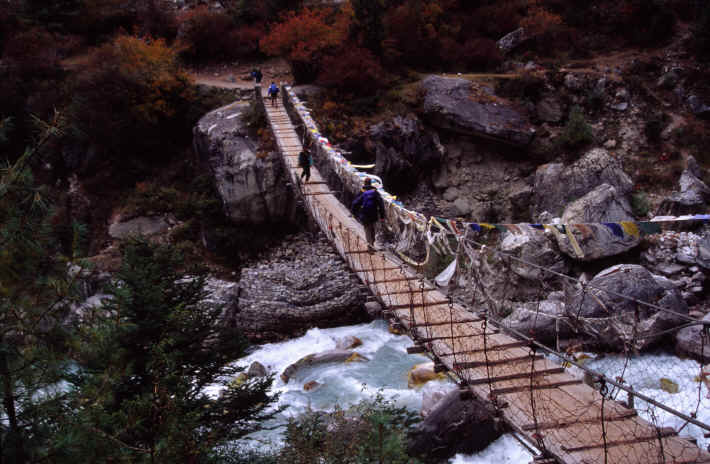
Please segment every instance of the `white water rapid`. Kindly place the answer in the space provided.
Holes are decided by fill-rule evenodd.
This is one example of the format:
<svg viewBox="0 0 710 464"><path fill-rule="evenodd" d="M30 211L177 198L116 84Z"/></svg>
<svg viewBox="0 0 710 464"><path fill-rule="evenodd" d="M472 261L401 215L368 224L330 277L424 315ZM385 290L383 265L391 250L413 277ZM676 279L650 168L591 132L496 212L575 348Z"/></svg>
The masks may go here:
<svg viewBox="0 0 710 464"><path fill-rule="evenodd" d="M412 366L429 361L425 356L407 354L406 348L413 345L409 337L390 334L386 322L379 320L370 323L329 329L311 329L302 337L284 342L261 345L252 353L238 361L238 365L248 367L254 360L262 363L269 371L278 374L272 390L282 393L278 404L289 406L276 421L284 425L290 417L296 416L310 408L314 410L332 410L336 405L345 408L362 400L374 397L379 390L385 398L395 400L398 405L405 406L416 412L420 411L423 394L429 390L451 390L455 385L445 381L430 382L420 389L409 389L407 385L407 374ZM335 348L335 340L348 336L357 336L364 344L354 350L368 358L368 363L335 363L299 370L286 384L278 377L286 367L307 355ZM533 457L509 435L505 435L480 453L470 456L458 455L449 462L457 464L480 464L493 462L511 464L528 464ZM273 431L265 431L251 436L248 445L257 448L278 447L282 441L281 428ZM317 381L321 386L315 390L307 392L303 390L303 385L310 381ZM211 394L218 394L218 388L209 389Z"/></svg>

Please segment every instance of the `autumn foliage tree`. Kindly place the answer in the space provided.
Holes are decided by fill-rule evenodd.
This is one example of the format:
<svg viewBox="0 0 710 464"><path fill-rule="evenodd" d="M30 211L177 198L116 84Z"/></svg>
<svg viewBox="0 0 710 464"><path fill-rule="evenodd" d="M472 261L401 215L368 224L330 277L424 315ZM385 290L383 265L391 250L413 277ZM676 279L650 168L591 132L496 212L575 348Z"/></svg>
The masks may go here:
<svg viewBox="0 0 710 464"><path fill-rule="evenodd" d="M78 76L73 111L81 130L89 140L115 154L131 157L148 157L169 151L164 145L166 140L177 141L189 136L191 123L186 116L191 102L194 98L191 81L179 66L176 49L167 45L163 40L150 40L122 35L97 49L91 55L89 63Z"/></svg>
<svg viewBox="0 0 710 464"><path fill-rule="evenodd" d="M275 25L268 34L260 42L260 49L268 55L277 56L284 56L291 62L295 78L300 81L312 81L318 74L323 57L343 44L348 35L350 17L329 8L306 8L297 13L293 11L284 16L283 21Z"/></svg>

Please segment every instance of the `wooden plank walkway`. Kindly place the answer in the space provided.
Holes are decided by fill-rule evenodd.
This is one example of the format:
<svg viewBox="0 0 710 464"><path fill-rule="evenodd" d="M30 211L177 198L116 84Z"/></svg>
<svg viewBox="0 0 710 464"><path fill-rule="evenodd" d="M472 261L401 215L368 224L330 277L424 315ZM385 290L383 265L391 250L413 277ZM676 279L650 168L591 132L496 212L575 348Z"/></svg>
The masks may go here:
<svg viewBox="0 0 710 464"><path fill-rule="evenodd" d="M546 455L568 464L601 464L710 463L710 454L684 439L664 433L617 402L602 398L599 392L567 372L560 364L535 354L520 341L502 333L459 304L449 304L445 296L387 252L368 252L363 228L338 199L315 167L311 167L311 182L301 185L299 181L298 155L302 149L301 142L280 99L275 107L264 98L266 112L290 178L313 217L351 268L423 349L466 382L466 387L481 400L497 402L504 421L521 436L545 449Z"/></svg>

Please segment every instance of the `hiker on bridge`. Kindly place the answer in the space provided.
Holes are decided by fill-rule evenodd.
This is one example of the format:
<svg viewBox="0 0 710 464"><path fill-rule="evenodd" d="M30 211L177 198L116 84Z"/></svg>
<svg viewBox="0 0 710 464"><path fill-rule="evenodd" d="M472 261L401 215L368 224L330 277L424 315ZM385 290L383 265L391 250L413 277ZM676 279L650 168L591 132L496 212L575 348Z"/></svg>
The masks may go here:
<svg viewBox="0 0 710 464"><path fill-rule="evenodd" d="M271 100L272 106L276 106L277 97L279 92L279 87L272 80L272 82L269 87L267 92Z"/></svg>
<svg viewBox="0 0 710 464"><path fill-rule="evenodd" d="M384 202L378 191L372 185L372 181L369 177L364 180L363 190L352 203L351 210L358 218L363 225L365 232L368 245L368 252L374 253L374 245L376 229L375 228L378 219L383 220L385 215Z"/></svg>
<svg viewBox="0 0 710 464"><path fill-rule="evenodd" d="M302 181L305 176L305 182L308 182L310 179L310 169L313 164L313 159L310 153L303 149L299 154L298 161L298 166L302 168L302 172L300 178Z"/></svg>
<svg viewBox="0 0 710 464"><path fill-rule="evenodd" d="M251 73L251 77L254 78L255 82L256 85L260 85L263 75L260 69L258 68L254 68Z"/></svg>

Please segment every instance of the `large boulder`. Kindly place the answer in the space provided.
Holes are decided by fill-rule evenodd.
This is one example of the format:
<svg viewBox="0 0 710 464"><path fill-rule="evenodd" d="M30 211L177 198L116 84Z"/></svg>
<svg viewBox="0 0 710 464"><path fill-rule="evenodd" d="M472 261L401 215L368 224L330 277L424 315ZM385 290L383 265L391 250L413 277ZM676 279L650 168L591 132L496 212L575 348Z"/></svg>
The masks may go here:
<svg viewBox="0 0 710 464"><path fill-rule="evenodd" d="M485 249L472 251L473 269L479 285L478 291L473 293L477 303L499 305L500 301L513 299L523 301L531 301L539 299L543 291L556 279L555 275L540 269L544 268L565 274L569 268L557 249L555 242L547 237L544 232L521 224L519 233L509 233L504 236L500 245L500 251L519 259L509 259L500 254Z"/></svg>
<svg viewBox="0 0 710 464"><path fill-rule="evenodd" d="M633 221L633 217L628 199L624 195L620 195L616 188L605 183L596 188L568 205L562 217L562 221L567 227L566 232L570 233L579 247L577 251L567 234L555 234L560 250L569 257L584 261L591 261L623 253L637 246L640 242L640 235L636 233L627 233L619 223L626 221Z"/></svg>
<svg viewBox="0 0 710 464"><path fill-rule="evenodd" d="M302 369L319 365L332 363L351 362L362 362L368 359L356 352L348 350L342 350L336 349L308 355L300 359L296 362L288 366L283 372L280 377L284 383L288 383L291 378L295 376L298 371Z"/></svg>
<svg viewBox="0 0 710 464"><path fill-rule="evenodd" d="M362 322L369 319L363 307L364 300L359 288L359 282L321 233L316 241L304 234L290 236L282 247L271 250L271 254L262 263L243 268L239 283L232 291L237 301L228 305L228 323L240 328L252 342L262 342L275 341L302 334L311 327L332 327Z"/></svg>
<svg viewBox="0 0 710 464"><path fill-rule="evenodd" d="M615 189L617 197L628 195L632 191L633 183L629 176L623 171L620 159L611 155L605 149L597 148L588 152L572 165L566 166L560 163L550 163L540 166L535 173L533 196L533 213L534 217L547 210L554 215L561 214L569 203L584 196L602 184L607 184Z"/></svg>
<svg viewBox="0 0 710 464"><path fill-rule="evenodd" d="M375 173L382 178L386 185L396 191L409 191L416 187L422 175L429 175L438 169L445 150L440 143L437 134L426 131L417 117L411 114L406 116L396 116L390 120L372 126L369 131L369 138L366 146L376 157L376 164Z"/></svg>
<svg viewBox="0 0 710 464"><path fill-rule="evenodd" d="M669 198L664 199L658 211L658 215L672 215L676 216L688 214L697 214L702 213L706 210L707 204L710 200L710 188L701 180L702 172L693 156L689 156L687 160L687 168L682 172L679 182L679 190L672 193Z"/></svg>
<svg viewBox="0 0 710 464"><path fill-rule="evenodd" d="M684 322L683 314L687 316L689 309L677 291L666 279L655 276L642 266L627 264L619 264L606 269L595 276L587 285L566 288L566 312L571 321L583 332L595 339L600 345L619 350L627 347L640 350L646 349L660 342L663 337L656 334L680 325ZM637 303L637 301L646 302L665 310Z"/></svg>
<svg viewBox="0 0 710 464"><path fill-rule="evenodd" d="M494 410L492 406L474 399L461 400L459 390L454 390L445 396L418 426L409 434L408 453L414 456L419 456L434 460L446 460L457 453L471 454L483 450L501 435L494 421Z"/></svg>
<svg viewBox="0 0 710 464"><path fill-rule="evenodd" d="M193 142L195 151L211 170L216 188L222 200L226 214L236 223L254 225L283 222L292 208L292 200L287 187L287 178L282 168L282 164L277 153L257 154L255 143L248 136L247 129L240 116L247 108L246 104L238 102L215 110L202 117L193 130Z"/></svg>
<svg viewBox="0 0 710 464"><path fill-rule="evenodd" d="M605 183L600 185L580 198L574 201L567 206L562 216L562 223L566 224L577 223L599 223L610 222L633 221L633 215L631 206L626 196L620 195L616 188Z"/></svg>
<svg viewBox="0 0 710 464"><path fill-rule="evenodd" d="M123 239L134 236L143 236L147 237L164 234L166 233L177 223L175 219L167 215L162 215L158 216L142 216L129 219L125 219L119 218L109 226L108 233L110 237L118 239Z"/></svg>
<svg viewBox="0 0 710 464"><path fill-rule="evenodd" d="M425 117L435 127L466 135L473 135L492 139L516 146L527 146L533 139L535 131L524 111L505 99L495 96L489 88L476 85L466 79L445 77L432 75L427 77L419 84L424 94L423 108Z"/></svg>
<svg viewBox="0 0 710 464"><path fill-rule="evenodd" d="M503 325L532 337L539 341L554 346L555 340L569 338L573 333L572 327L565 311L564 292L553 292L544 301L514 304L513 312L502 321Z"/></svg>
<svg viewBox="0 0 710 464"><path fill-rule="evenodd" d="M567 224L564 229L565 233L558 231L552 232L562 253L577 260L587 262L624 253L640 244L640 234L635 231L630 232L617 223L608 223L602 224L594 223L592 224ZM569 240L571 235L574 240ZM635 227L630 224L631 229Z"/></svg>
<svg viewBox="0 0 710 464"><path fill-rule="evenodd" d="M706 338L703 340L703 325L697 325L681 329L676 335L676 343L675 348L677 353L682 356L688 356L699 360L704 357L706 363L710 356L710 339ZM703 322L710 323L710 314L708 314L703 318Z"/></svg>

